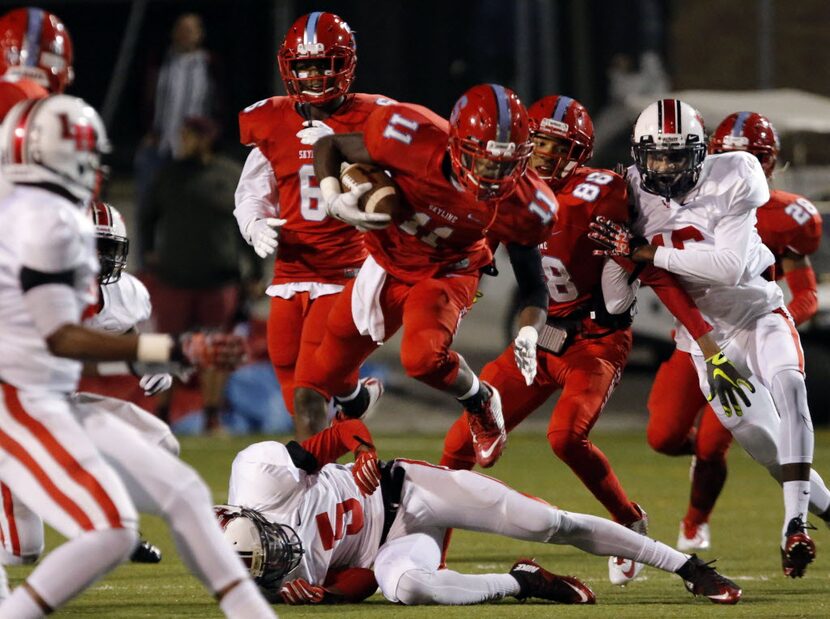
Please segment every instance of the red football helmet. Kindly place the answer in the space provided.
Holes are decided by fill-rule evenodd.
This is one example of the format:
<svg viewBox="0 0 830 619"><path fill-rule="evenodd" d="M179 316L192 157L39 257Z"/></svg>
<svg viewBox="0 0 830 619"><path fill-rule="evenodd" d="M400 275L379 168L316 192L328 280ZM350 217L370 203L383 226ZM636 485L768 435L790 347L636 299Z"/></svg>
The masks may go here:
<svg viewBox="0 0 830 619"><path fill-rule="evenodd" d="M528 108L528 112L531 134L534 138L538 136L554 141L556 145L553 152L537 143L531 159L531 164L542 179L547 181L552 185L561 185L577 168L585 163L593 155L594 130L591 118L584 106L573 98L560 95L553 95L542 98Z"/></svg>
<svg viewBox="0 0 830 619"><path fill-rule="evenodd" d="M336 15L328 12L314 12L298 18L288 31L277 55L280 72L288 95L299 103L320 104L337 98L347 93L354 78L356 66L356 43L354 35L346 22ZM309 68L316 68L318 72L310 73Z"/></svg>
<svg viewBox="0 0 830 619"><path fill-rule="evenodd" d="M496 84L481 84L468 89L455 104L450 119L449 150L453 172L460 183L480 200L487 200L501 198L509 194L525 171L533 148L529 136L529 128L527 112L517 95L509 89Z"/></svg>
<svg viewBox="0 0 830 619"><path fill-rule="evenodd" d="M30 79L54 93L62 93L74 80L73 61L73 47L71 39L62 21L53 14L37 8L29 8L14 9L0 18L0 76L10 80Z"/></svg>
<svg viewBox="0 0 830 619"><path fill-rule="evenodd" d="M765 173L768 178L772 175L780 148L780 142L777 132L769 120L764 116L757 113L744 111L731 114L720 123L710 138L709 145L709 153L714 154L737 150L747 151L756 156L759 160Z"/></svg>

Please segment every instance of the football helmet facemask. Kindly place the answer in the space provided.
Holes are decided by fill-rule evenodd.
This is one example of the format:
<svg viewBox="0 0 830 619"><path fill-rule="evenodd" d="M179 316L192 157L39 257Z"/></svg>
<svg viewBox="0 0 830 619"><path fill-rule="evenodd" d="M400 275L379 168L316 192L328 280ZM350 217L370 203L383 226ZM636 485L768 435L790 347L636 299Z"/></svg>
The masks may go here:
<svg viewBox="0 0 830 619"><path fill-rule="evenodd" d="M118 210L109 204L102 201L94 201L90 208L90 214L94 224L100 270L98 280L101 285L107 285L117 282L126 266L129 249L126 227L123 218Z"/></svg>
<svg viewBox="0 0 830 619"><path fill-rule="evenodd" d="M314 12L298 18L289 30L278 52L278 65L288 96L298 103L321 104L335 99L347 93L354 78L356 67L356 43L354 35L346 22L336 15L325 12Z"/></svg>
<svg viewBox="0 0 830 619"><path fill-rule="evenodd" d="M579 166L583 165L593 154L594 134L593 124L589 114L582 104L572 98L560 95L553 95L542 98L528 108L529 121L534 148L530 164L540 177L555 188L561 186Z"/></svg>
<svg viewBox="0 0 830 619"><path fill-rule="evenodd" d="M731 114L720 123L710 138L709 145L709 153L714 154L738 150L746 151L756 156L761 164L767 178L771 177L775 167L780 147L779 137L774 127L766 117L757 113L744 111Z"/></svg>
<svg viewBox="0 0 830 619"><path fill-rule="evenodd" d="M631 141L632 156L641 175L642 185L645 190L668 199L684 195L690 191L697 183L706 154L705 133L702 117L692 106L677 99L663 99L648 106L639 116L634 126Z"/></svg>
<svg viewBox="0 0 830 619"><path fill-rule="evenodd" d="M529 128L527 112L515 93L501 85L493 84L481 84L473 87L464 93L454 106L450 119L449 151L453 174L459 183L479 200L501 199L510 193L526 170L533 147L529 137Z"/></svg>
<svg viewBox="0 0 830 619"><path fill-rule="evenodd" d="M304 553L303 545L294 529L287 525L269 522L259 511L231 505L214 505L214 511L224 532L224 536L238 554L258 584L269 587L278 585L284 577L298 566Z"/></svg>
<svg viewBox="0 0 830 619"><path fill-rule="evenodd" d="M110 146L102 119L94 109L80 98L64 95L53 95L39 100L26 100L17 104L9 111L0 128L0 165L6 178L12 182L59 185L84 205L97 198L106 176L107 169L102 163L102 156L110 151Z"/></svg>
<svg viewBox="0 0 830 619"><path fill-rule="evenodd" d="M62 21L55 15L41 9L31 7L12 10L0 17L0 76L11 81L30 79L53 93L62 93L74 78L72 41Z"/></svg>

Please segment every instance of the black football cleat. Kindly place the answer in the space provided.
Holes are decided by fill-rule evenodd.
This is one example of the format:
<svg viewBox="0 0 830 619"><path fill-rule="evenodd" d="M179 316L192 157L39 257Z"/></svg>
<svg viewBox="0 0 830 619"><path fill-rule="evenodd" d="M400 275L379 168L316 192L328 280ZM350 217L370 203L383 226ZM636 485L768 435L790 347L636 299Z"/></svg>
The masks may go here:
<svg viewBox="0 0 830 619"><path fill-rule="evenodd" d="M781 551L783 572L787 576L793 578L799 578L804 576L807 566L815 559L816 553L815 543L806 532L808 526L799 516L790 520L787 528L785 544Z"/></svg>
<svg viewBox="0 0 830 619"><path fill-rule="evenodd" d="M139 563L154 564L159 563L162 559L162 554L160 548L145 540L140 540L140 542L131 556L130 561L134 563Z"/></svg>
<svg viewBox="0 0 830 619"><path fill-rule="evenodd" d="M710 565L714 561L706 563L693 554L681 568L676 572L684 581L686 589L694 595L707 597L712 602L718 604L735 604L742 598L742 590L737 584L720 574Z"/></svg>
<svg viewBox="0 0 830 619"><path fill-rule="evenodd" d="M509 573L518 581L520 588L520 593L514 597L522 601L528 598L539 598L565 604L595 604L596 600L595 594L590 588L575 577L557 575L546 570L531 559L520 559L514 564Z"/></svg>

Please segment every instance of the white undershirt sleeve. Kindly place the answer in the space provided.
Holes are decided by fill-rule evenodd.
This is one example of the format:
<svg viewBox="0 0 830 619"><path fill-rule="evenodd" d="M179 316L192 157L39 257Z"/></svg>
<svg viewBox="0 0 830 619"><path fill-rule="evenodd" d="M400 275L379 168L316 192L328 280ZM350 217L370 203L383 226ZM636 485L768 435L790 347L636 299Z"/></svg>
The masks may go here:
<svg viewBox="0 0 830 619"><path fill-rule="evenodd" d="M632 284L628 284L629 273L621 266L613 260L607 259L603 267L601 282L606 309L611 314L619 314L626 311L635 300L640 286L640 280L635 280Z"/></svg>
<svg viewBox="0 0 830 619"><path fill-rule="evenodd" d="M279 203L276 179L271 164L259 149L255 147L250 151L243 168L235 193L235 206L234 213L241 233L246 242L251 243L251 238L247 231L250 223L258 219L279 217Z"/></svg>

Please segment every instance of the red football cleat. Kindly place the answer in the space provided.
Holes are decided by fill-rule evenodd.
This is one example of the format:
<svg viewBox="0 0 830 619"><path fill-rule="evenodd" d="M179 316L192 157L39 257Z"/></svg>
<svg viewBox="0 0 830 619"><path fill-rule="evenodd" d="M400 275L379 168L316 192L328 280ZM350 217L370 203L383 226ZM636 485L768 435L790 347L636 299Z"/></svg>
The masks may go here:
<svg viewBox="0 0 830 619"><path fill-rule="evenodd" d="M707 597L711 602L719 604L735 604L742 598L742 590L737 584L717 572L710 564L703 561L693 554L677 573L683 578L686 589L694 595Z"/></svg>
<svg viewBox="0 0 830 619"><path fill-rule="evenodd" d="M467 410L467 417L472 437L477 464L485 469L494 465L501 455L507 442L507 436L502 413L500 396L498 391L488 383L481 381L490 390L490 396L484 404L483 410L479 413L473 413Z"/></svg>
<svg viewBox="0 0 830 619"><path fill-rule="evenodd" d="M511 567L510 574L519 582L520 592L515 597L521 601L531 597L553 601L565 604L595 604L596 598L592 590L586 585L575 577L557 575L546 570L531 559L520 559Z"/></svg>
<svg viewBox="0 0 830 619"><path fill-rule="evenodd" d="M806 532L807 527L802 518L796 517L790 520L787 530L785 544L781 551L783 572L787 576L792 578L803 577L807 567L815 558L816 554L815 543Z"/></svg>

